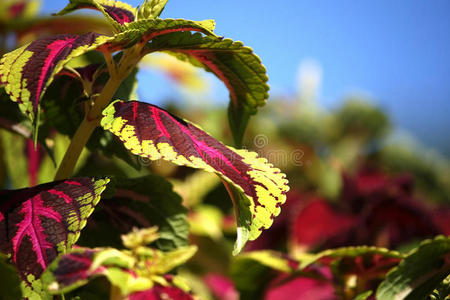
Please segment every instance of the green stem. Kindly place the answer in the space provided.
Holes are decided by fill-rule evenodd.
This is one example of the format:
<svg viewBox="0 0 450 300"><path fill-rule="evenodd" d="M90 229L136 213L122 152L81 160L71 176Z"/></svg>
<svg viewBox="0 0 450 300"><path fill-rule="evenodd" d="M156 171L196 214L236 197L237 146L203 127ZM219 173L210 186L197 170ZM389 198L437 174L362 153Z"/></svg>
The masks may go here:
<svg viewBox="0 0 450 300"><path fill-rule="evenodd" d="M103 110L109 103L122 82L136 65L140 59L142 47L137 45L125 51L124 52L122 58L116 68L112 68L112 62L111 57L105 56L105 58L108 62L110 70L116 69L116 72L111 72L110 77L99 96L95 100L93 105L86 114L85 117L74 135L62 161L55 176L55 180L60 180L68 178L71 176L77 161L83 149L95 128L100 125Z"/></svg>
<svg viewBox="0 0 450 300"><path fill-rule="evenodd" d="M60 180L68 178L72 175L73 170L84 147L95 129L100 123L102 111L113 97L115 92L121 83L122 81L122 76L109 77L110 78L103 89L101 93L96 100L94 104L88 112L74 135L62 161L55 176L55 180Z"/></svg>

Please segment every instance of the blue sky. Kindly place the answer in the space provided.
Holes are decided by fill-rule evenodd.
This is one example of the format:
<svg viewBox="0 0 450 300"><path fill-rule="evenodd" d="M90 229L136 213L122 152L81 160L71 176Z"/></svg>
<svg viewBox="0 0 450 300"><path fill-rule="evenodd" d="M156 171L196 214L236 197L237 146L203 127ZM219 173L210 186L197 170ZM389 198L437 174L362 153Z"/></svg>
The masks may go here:
<svg viewBox="0 0 450 300"><path fill-rule="evenodd" d="M362 90L390 114L399 128L409 130L425 144L440 147L442 152L450 154L450 140L446 130L450 128L450 75L450 0L379 0L375 1L335 0L284 0L276 1L254 0L216 0L192 0L188 1L170 0L161 18L183 18L197 20L216 19L216 33L237 40L241 40L258 54L267 68L273 94L294 94L297 88L297 76L299 64L306 59L313 59L321 65L322 77L319 100L326 107L335 107L347 94ZM43 12L54 12L62 8L66 2L44 0ZM215 97L227 99L225 89L219 89ZM136 5L141 1L131 0L129 4Z"/></svg>

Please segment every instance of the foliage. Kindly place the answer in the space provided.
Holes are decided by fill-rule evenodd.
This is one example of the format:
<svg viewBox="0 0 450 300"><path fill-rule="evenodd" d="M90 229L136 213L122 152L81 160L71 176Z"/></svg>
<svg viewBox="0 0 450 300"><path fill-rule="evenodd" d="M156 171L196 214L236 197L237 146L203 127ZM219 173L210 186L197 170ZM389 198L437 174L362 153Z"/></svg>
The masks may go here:
<svg viewBox="0 0 450 300"><path fill-rule="evenodd" d="M0 298L13 299L217 299L448 299L450 271L449 253L450 215L448 200L450 163L444 158L419 159L420 151L386 142L393 124L385 113L364 101L351 99L330 113L314 105L310 98L271 102L261 118L248 121L268 99L268 77L259 57L244 43L216 35L214 20L198 21L160 18L168 0L146 0L137 8L115 0L72 0L53 18L37 16L39 1L9 0L0 4L0 39L13 41L1 45L0 74L0 197ZM229 89L230 99L227 112L222 108L195 109L187 105L166 105L159 107L147 101L151 95L139 95L137 77L141 66L161 68L170 78L185 86L200 82L198 69L214 74ZM70 15L80 9L94 9L98 15ZM234 140L234 147L220 142Z"/></svg>

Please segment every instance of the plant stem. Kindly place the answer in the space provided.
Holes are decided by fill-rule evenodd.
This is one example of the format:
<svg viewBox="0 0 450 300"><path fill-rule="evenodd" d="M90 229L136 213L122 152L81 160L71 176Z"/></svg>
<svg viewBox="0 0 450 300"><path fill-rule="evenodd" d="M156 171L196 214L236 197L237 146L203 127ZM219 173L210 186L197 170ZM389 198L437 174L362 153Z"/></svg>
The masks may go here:
<svg viewBox="0 0 450 300"><path fill-rule="evenodd" d="M72 174L74 168L83 149L96 127L99 126L101 118L101 113L113 96L122 81L122 76L109 77L110 78L103 89L101 93L96 100L94 104L88 112L74 135L62 161L55 176L55 180L59 180L69 178Z"/></svg>
<svg viewBox="0 0 450 300"><path fill-rule="evenodd" d="M75 133L61 163L55 176L55 180L61 180L70 177L78 159L84 147L91 135L94 130L98 125L99 122L96 120L89 121L86 117L80 125Z"/></svg>
<svg viewBox="0 0 450 300"><path fill-rule="evenodd" d="M143 47L137 44L136 46L124 51L122 58L116 67L112 65L112 59L109 54L105 54L105 58L108 63L110 71L110 77L99 96L95 100L94 104L86 113L85 117L74 135L62 161L55 176L55 180L60 180L68 178L72 175L73 170L83 149L95 128L100 125L101 118L103 109L108 105L122 81L126 78L136 65L142 56L140 54Z"/></svg>

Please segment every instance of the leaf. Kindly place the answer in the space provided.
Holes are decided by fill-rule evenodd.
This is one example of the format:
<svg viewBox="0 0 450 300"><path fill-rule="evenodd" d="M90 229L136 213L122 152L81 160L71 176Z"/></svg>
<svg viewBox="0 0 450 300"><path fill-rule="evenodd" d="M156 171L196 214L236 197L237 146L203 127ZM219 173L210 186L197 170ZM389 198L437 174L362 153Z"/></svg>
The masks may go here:
<svg viewBox="0 0 450 300"><path fill-rule="evenodd" d="M13 265L9 264L7 260L7 257L0 253L0 272L2 280L0 280L0 299L22 299L22 293L20 287L21 280L17 273L17 272Z"/></svg>
<svg viewBox="0 0 450 300"><path fill-rule="evenodd" d="M144 288L151 286L151 280L134 280L133 275L125 271L121 271L122 268L130 268L135 264L135 259L131 256L113 248L97 248L93 249L85 248L75 248L69 253L61 256L54 260L42 277L44 283L49 291L56 294L61 292L65 293L85 284L92 278L97 276L118 277L122 274L123 279L127 279L130 289L133 290L134 285L144 284Z"/></svg>
<svg viewBox="0 0 450 300"><path fill-rule="evenodd" d="M167 35L154 38L147 46L149 52L158 51L167 51L173 54L178 58L192 63L197 66L200 66L213 73L224 82L230 93L229 120L233 135L236 144L240 146L249 117L257 112L257 108L265 105L268 95L269 86L267 84L268 79L265 67L261 64L261 60L249 47L245 47L241 42L234 42L229 39L224 39L212 36L203 36L200 34L192 34L188 32L174 33Z"/></svg>
<svg viewBox="0 0 450 300"><path fill-rule="evenodd" d="M0 142L2 145L3 152L2 154L4 158L5 162L5 170L7 174L10 181L10 185L14 188L23 188L29 186L28 161L25 152L26 142L23 138L5 130L0 130Z"/></svg>
<svg viewBox="0 0 450 300"><path fill-rule="evenodd" d="M450 237L440 236L432 240L425 240L419 247L415 249L396 267L389 272L386 278L380 285L376 293L377 299L393 299L397 300L404 299L426 299L440 284L450 273Z"/></svg>
<svg viewBox="0 0 450 300"><path fill-rule="evenodd" d="M267 295L272 294L273 298L264 297L268 299L280 299L280 293L288 293L291 285L297 286L299 293L310 289L320 291L320 285L323 290L327 290L328 297L319 299L330 299L333 290L331 283L336 283L336 290L348 284L348 278L353 278L365 285L379 280L388 270L398 263L402 256L397 252L375 247L362 246L360 247L350 247L326 250L317 254L303 253L296 260L283 253L267 250L247 252L236 257L231 265L231 274L237 288L253 299L259 299L264 298L257 294L262 292L261 286L274 286L267 283L276 275L269 271L274 270L285 273L280 275L283 283L276 283L274 289L266 287ZM286 284L285 288L276 286ZM338 284L343 280L342 285ZM333 278L329 277L332 273Z"/></svg>
<svg viewBox="0 0 450 300"><path fill-rule="evenodd" d="M298 270L299 266L299 262L280 252L269 250L263 250L259 251L255 251L247 252L243 254L236 257L235 262L239 264L241 260L249 260L257 262L272 269L286 273L290 273Z"/></svg>
<svg viewBox="0 0 450 300"><path fill-rule="evenodd" d="M222 179L236 187L244 196L245 203L234 203L239 213L248 214L252 218L246 218L247 224L240 224L248 229L248 239L252 240L256 239L264 228L269 228L273 222L273 218L277 216L281 211L280 207L285 201L288 188L285 175L263 158L258 157L257 153L244 150L238 150L224 145L210 136L198 127L179 118L158 107L145 103L133 101L128 102L116 101L108 106L103 112L104 116L101 121L103 128L110 131L121 139L127 149L137 155L153 160L162 159L170 161L176 164L204 170L218 174ZM245 237L238 243L245 244L247 237Z"/></svg>
<svg viewBox="0 0 450 300"><path fill-rule="evenodd" d="M4 55L0 62L0 80L1 84L5 85L5 89L13 101L18 102L20 110L27 115L33 122L39 111L39 103L43 95L57 73L62 70L63 66L71 59L95 49L106 42L111 38L94 33L89 33L82 35L63 34L40 39Z"/></svg>
<svg viewBox="0 0 450 300"><path fill-rule="evenodd" d="M347 232L358 225L357 218L350 214L342 212L337 209L326 201L319 198L309 202L301 209L292 222L293 242L303 249L313 249L319 245L321 245L331 238Z"/></svg>
<svg viewBox="0 0 450 300"><path fill-rule="evenodd" d="M16 266L22 279L26 281L30 278L38 279L49 263L60 253L70 249L77 240L81 230L85 225L87 219L100 199L101 192L105 189L108 179L100 179L80 178L49 183L30 188L18 190L8 190L0 191L2 201L0 205L0 250L11 256L11 260Z"/></svg>
<svg viewBox="0 0 450 300"><path fill-rule="evenodd" d="M303 269L312 264L320 260L327 259L335 259L349 257L356 257L368 255L378 255L382 257L398 260L402 259L404 256L400 253L396 251L378 247L370 246L356 246L352 247L345 247L333 249L328 249L323 251L316 254L306 254L300 255L299 260L300 264L299 269Z"/></svg>
<svg viewBox="0 0 450 300"><path fill-rule="evenodd" d="M64 15L78 9L86 8L91 9L97 10L103 13L103 14L113 26L117 28L121 25L135 21L136 9L130 5L119 1L111 0L70 0L70 3L62 10L55 15Z"/></svg>
<svg viewBox="0 0 450 300"><path fill-rule="evenodd" d="M80 248L74 249L69 253L58 257L49 267L42 277L43 282L48 288L49 292L55 294L70 291L87 283L90 279L100 276L105 276L112 284L120 289L123 297L135 292L147 290L153 286L155 277L163 275L169 270L176 266L183 263L190 258L196 251L196 246L191 246L178 249L174 251L165 253L151 248L141 247L139 255L135 257L130 250L126 250L120 251L113 248L97 248L93 249L85 248Z"/></svg>
<svg viewBox="0 0 450 300"><path fill-rule="evenodd" d="M2 1L0 4L0 23L2 23L2 26L11 22L18 19L22 21L35 17L39 9L40 4L40 0L30 0L26 1L22 0L22 1L15 0L13 1Z"/></svg>
<svg viewBox="0 0 450 300"><path fill-rule="evenodd" d="M358 295L353 299L355 300L364 300L368 299L372 294L374 292L370 290L365 292L364 292Z"/></svg>
<svg viewBox="0 0 450 300"><path fill-rule="evenodd" d="M163 10L168 0L144 0L146 1L142 4L138 10L138 19L148 19L155 18L159 17L159 16Z"/></svg>
<svg viewBox="0 0 450 300"><path fill-rule="evenodd" d="M449 299L450 291L450 276L447 276L447 277L433 292L430 296L430 300L447 300Z"/></svg>
<svg viewBox="0 0 450 300"><path fill-rule="evenodd" d="M159 36L167 35L175 32L192 31L197 31L209 36L216 36L213 32L215 25L215 20L194 21L179 19L157 19L140 20L125 25L121 27L121 32L115 35L113 40L108 43L109 51L130 47L137 43L140 43L144 45L149 41Z"/></svg>
<svg viewBox="0 0 450 300"><path fill-rule="evenodd" d="M156 299L161 299L184 300L194 300L195 298L189 293L176 286L170 286L156 285L150 289L143 291L137 292L129 295L129 300L135 300Z"/></svg>
<svg viewBox="0 0 450 300"><path fill-rule="evenodd" d="M142 228L156 225L159 229L160 237L155 244L158 249L165 251L171 250L188 245L189 226L186 219L187 210L182 206L182 200L179 195L173 192L171 184L161 177L154 175L149 175L144 177L129 179L123 178L117 179L113 179L104 195L103 200L92 217L92 228L86 228L87 234L81 238L82 245L105 246L110 245L111 241L109 234L114 227L114 239L119 238L118 233L123 234L130 231L134 227Z"/></svg>
<svg viewBox="0 0 450 300"><path fill-rule="evenodd" d="M276 270L282 272L291 273L298 269L298 262L293 260L286 255L279 252L266 250L262 251L256 251L243 253L233 259L230 270L230 275L234 283L236 288L240 293L242 298L249 299L267 299L263 295L264 291L268 289L270 283L277 274L271 270Z"/></svg>

